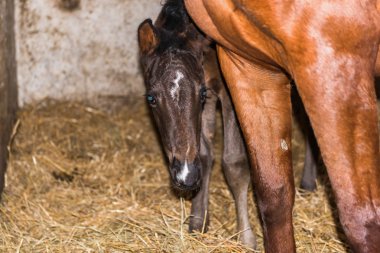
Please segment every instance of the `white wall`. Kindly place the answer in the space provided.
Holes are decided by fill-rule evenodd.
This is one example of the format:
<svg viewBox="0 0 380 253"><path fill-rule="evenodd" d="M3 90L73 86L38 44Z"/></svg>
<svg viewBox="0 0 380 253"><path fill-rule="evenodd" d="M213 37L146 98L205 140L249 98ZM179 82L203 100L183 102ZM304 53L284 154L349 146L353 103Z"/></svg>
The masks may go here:
<svg viewBox="0 0 380 253"><path fill-rule="evenodd" d="M18 70L19 100L20 105L40 100L46 97L61 99L86 99L100 95L123 95L134 93L142 94L144 90L141 76L139 72L137 40L137 28L140 22L149 17L155 19L161 7L160 0L81 0L78 9L70 10L62 8L62 2L74 2L78 0L16 0L16 35Z"/></svg>

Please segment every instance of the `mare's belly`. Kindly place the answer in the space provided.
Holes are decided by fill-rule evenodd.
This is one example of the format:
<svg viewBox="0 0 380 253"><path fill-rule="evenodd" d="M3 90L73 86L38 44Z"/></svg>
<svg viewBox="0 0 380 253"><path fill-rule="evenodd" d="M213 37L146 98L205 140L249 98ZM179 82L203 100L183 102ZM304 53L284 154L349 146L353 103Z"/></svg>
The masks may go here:
<svg viewBox="0 0 380 253"><path fill-rule="evenodd" d="M247 59L260 64L269 68L284 68L278 53L281 49L276 41L267 34L262 28L258 27L241 11L237 11L231 0L213 1L191 0L185 0L187 9L189 13L198 26L202 30L225 48Z"/></svg>

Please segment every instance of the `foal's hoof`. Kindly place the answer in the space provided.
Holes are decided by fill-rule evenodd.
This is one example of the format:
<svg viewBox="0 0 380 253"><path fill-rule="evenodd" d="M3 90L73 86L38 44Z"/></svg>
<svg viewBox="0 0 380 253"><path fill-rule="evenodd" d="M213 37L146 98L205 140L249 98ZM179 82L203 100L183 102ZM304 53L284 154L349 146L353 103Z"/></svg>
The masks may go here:
<svg viewBox="0 0 380 253"><path fill-rule="evenodd" d="M316 190L317 186L315 181L309 182L304 181L306 182L301 182L301 188L307 191L308 191L312 192Z"/></svg>
<svg viewBox="0 0 380 253"><path fill-rule="evenodd" d="M195 232L195 231L203 233L207 232L209 223L209 221L208 216L205 220L203 217L190 217L189 230L190 233Z"/></svg>
<svg viewBox="0 0 380 253"><path fill-rule="evenodd" d="M255 250L257 246L256 242L256 238L251 229L245 231L240 234L240 238L239 239L242 244L248 248Z"/></svg>

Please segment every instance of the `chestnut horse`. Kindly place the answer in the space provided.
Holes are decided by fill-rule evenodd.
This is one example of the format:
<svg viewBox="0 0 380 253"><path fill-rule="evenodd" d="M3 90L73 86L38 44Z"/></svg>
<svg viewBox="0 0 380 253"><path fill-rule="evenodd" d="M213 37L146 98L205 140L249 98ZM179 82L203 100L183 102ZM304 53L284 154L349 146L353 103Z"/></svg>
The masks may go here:
<svg viewBox="0 0 380 253"><path fill-rule="evenodd" d="M380 190L379 139L374 81L374 74L380 67L376 62L380 35L380 2L373 0L358 0L336 1L329 0L285 1L264 0L258 1L223 0L184 0L187 10L198 27L218 43L218 56L248 148L258 203L263 222L265 252L295 252L292 218L292 211L294 200L294 183L292 173L290 141L291 137L291 123L290 78L294 79L298 90L310 119L333 189L339 212L339 218L352 249L356 252L380 252Z"/></svg>

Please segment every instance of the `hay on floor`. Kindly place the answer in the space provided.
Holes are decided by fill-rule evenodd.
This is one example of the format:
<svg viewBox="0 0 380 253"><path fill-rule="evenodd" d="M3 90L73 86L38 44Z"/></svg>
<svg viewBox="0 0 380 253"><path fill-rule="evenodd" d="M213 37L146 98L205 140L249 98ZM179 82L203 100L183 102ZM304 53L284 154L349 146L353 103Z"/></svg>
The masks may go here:
<svg viewBox="0 0 380 253"><path fill-rule="evenodd" d="M237 241L234 201L222 176L220 161L222 142L219 132L216 142L216 160L211 181L210 198L211 225L208 234L187 234L190 202L177 198L171 191L167 168L147 109L142 98L132 99L114 98L98 101L98 107L83 103L45 101L36 105L24 108L19 114L19 121L11 147L11 154L0 213L0 252L247 252ZM330 206L331 193L326 178L322 176L316 193L307 193L297 189L294 213L295 234L298 252L347 252L347 246L340 230L334 220L336 208ZM299 131L295 130L293 144L296 181L298 186L303 160L303 142ZM251 222L258 236L259 252L263 251L261 230L251 192L250 197L250 214Z"/></svg>

